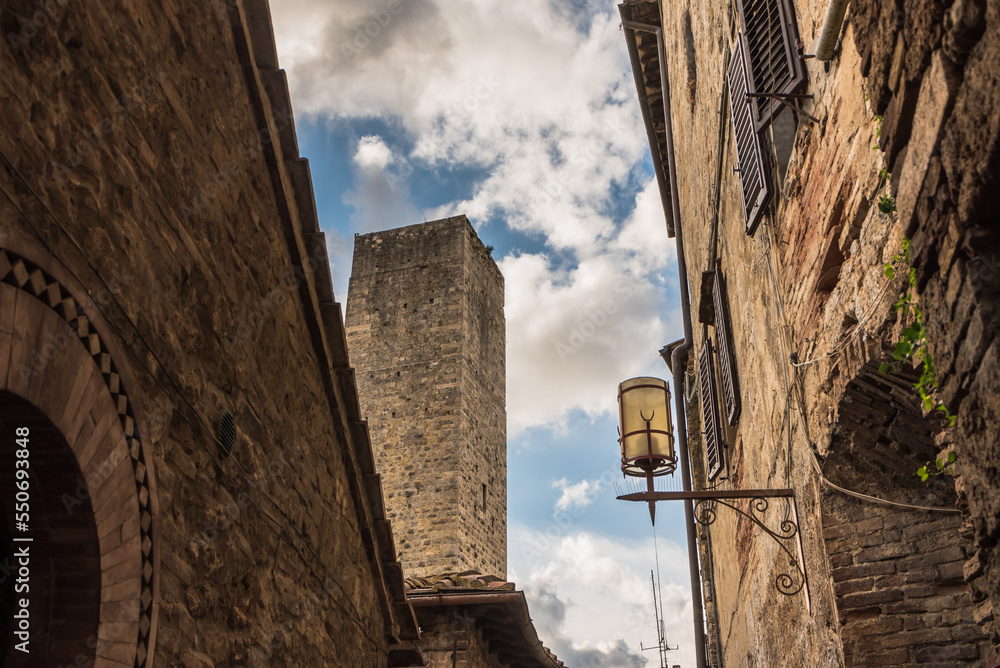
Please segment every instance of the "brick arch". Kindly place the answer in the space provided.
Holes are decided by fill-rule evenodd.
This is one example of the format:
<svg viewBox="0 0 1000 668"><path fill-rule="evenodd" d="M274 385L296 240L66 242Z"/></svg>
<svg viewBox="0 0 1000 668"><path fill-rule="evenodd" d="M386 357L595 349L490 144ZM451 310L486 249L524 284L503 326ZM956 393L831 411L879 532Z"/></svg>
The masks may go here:
<svg viewBox="0 0 1000 668"><path fill-rule="evenodd" d="M990 643L974 620L973 602L962 574L967 554L961 515L878 504L854 498L828 488L823 491L823 532L831 569L846 668L879 665L978 666ZM944 476L922 483L915 473L918 467L937 456L936 438L944 424L933 415L924 416L914 384L918 374L910 370L881 375L875 362L866 362L849 378L838 403L838 419L824 466L824 475L837 485L890 501L933 507L955 507L956 496L953 482Z"/></svg>
<svg viewBox="0 0 1000 668"><path fill-rule="evenodd" d="M17 249L0 249L0 389L20 398L44 414L72 452L83 478L75 489L64 490L67 505L84 496L91 505L98 543L100 578L100 620L97 631L94 666L152 667L158 612L158 518L155 482L140 412L126 389L132 386L107 323L68 269L25 240Z"/></svg>

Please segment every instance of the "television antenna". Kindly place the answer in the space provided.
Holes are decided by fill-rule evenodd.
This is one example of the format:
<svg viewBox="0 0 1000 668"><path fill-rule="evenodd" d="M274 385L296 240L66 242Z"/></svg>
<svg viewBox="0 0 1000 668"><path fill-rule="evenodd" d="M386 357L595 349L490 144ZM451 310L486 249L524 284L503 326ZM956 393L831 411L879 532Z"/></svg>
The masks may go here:
<svg viewBox="0 0 1000 668"><path fill-rule="evenodd" d="M658 636L658 644L646 647L640 642L641 651L658 650L660 668L669 668L667 658L667 651L677 651L678 646L670 646L666 639L665 629L662 611L662 595L658 600L657 591L657 582L651 569L651 581L653 593L653 604Z"/></svg>

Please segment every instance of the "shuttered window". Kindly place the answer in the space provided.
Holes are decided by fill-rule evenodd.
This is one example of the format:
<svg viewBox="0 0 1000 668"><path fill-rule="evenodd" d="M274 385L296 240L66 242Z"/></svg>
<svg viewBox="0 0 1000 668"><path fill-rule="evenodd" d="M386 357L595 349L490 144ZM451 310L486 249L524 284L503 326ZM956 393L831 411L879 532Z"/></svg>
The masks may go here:
<svg viewBox="0 0 1000 668"><path fill-rule="evenodd" d="M716 270L713 292L718 353L718 360L722 382L722 393L725 405L726 421L731 426L735 426L740 415L741 405L733 344L732 331L724 280L721 271Z"/></svg>
<svg viewBox="0 0 1000 668"><path fill-rule="evenodd" d="M795 92L805 81L805 70L798 46L798 36L793 8L788 0L736 0L743 32L747 64L749 92L786 94ZM780 110L781 105L769 98L757 98L752 102L754 123L757 130L762 130Z"/></svg>
<svg viewBox="0 0 1000 668"><path fill-rule="evenodd" d="M727 76L731 114L738 164L737 169L741 187L745 217L746 233L752 235L759 224L771 195L771 189L768 166L761 136L757 132L752 116L752 108L747 97L748 85L744 51L740 46L740 41L738 37L730 59Z"/></svg>
<svg viewBox="0 0 1000 668"><path fill-rule="evenodd" d="M702 348L699 360L700 395L703 421L703 429L706 457L708 480L712 481L721 473L723 466L722 431L717 405L712 345L711 340L706 339Z"/></svg>

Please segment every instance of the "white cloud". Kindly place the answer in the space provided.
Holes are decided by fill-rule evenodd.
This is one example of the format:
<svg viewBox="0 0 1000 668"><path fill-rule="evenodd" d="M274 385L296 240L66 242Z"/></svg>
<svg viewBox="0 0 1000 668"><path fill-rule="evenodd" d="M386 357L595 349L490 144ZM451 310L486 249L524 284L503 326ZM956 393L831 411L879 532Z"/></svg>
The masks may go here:
<svg viewBox="0 0 1000 668"><path fill-rule="evenodd" d="M392 153L381 137L368 135L361 138L354 156L354 160L357 165L364 169L379 169L383 170L391 163L393 158Z"/></svg>
<svg viewBox="0 0 1000 668"><path fill-rule="evenodd" d="M511 543L522 547L511 551L508 577L525 591L531 613L540 637L567 665L608 667L646 665L639 651L640 642L646 645L656 644L656 629L649 572L655 567L652 539L632 541L606 538L586 531L571 531L571 527L535 531L514 523L510 529ZM693 653L690 597L685 568L680 574L681 580L674 580L675 571L661 571L665 579L661 582L664 622L668 641L682 648L670 657L673 663L693 663ZM684 550L674 542L661 539L658 544L661 564L686 563Z"/></svg>
<svg viewBox="0 0 1000 668"><path fill-rule="evenodd" d="M548 254L528 254L505 257L499 264L506 278L507 358L507 397L509 432L514 437L527 427L542 425L564 425L574 409L595 416L615 409L615 388L619 382L633 376L660 371L662 363L656 351L670 339L670 312L664 318L666 287L660 280L629 269L630 257L608 252L583 260L576 267L560 268Z"/></svg>
<svg viewBox="0 0 1000 668"><path fill-rule="evenodd" d="M408 175L412 169L405 160L395 157L391 149L380 136L369 135L361 138L353 155L352 162L355 178L354 188L344 193L342 200L355 208L355 212L352 216L352 223L355 231L366 232L396 227L419 222L419 214L409 201Z"/></svg>
<svg viewBox="0 0 1000 668"><path fill-rule="evenodd" d="M563 478L552 483L552 487L563 491L555 505L556 509L562 511L581 509L591 504L602 485L600 480L583 480L574 484L569 484L567 480Z"/></svg>
<svg viewBox="0 0 1000 668"><path fill-rule="evenodd" d="M296 111L337 119L380 119L397 128L400 138L364 136L355 153L355 183L343 201L356 209L351 221L355 231L369 231L464 213L479 226L499 221L511 230L545 241L545 252L509 254L499 262L506 279L509 432L513 437L528 426L561 426L575 409L594 416L613 409L615 384L630 376L663 370L656 351L668 341L664 273L671 255L655 180L643 170L648 150L615 3L592 0L583 8L549 0L391 0L363 1L275 0L274 21L283 66L287 68ZM449 168L487 168L466 198L421 213L410 200L409 173L420 169L446 180ZM637 193L622 202L621 193Z"/></svg>

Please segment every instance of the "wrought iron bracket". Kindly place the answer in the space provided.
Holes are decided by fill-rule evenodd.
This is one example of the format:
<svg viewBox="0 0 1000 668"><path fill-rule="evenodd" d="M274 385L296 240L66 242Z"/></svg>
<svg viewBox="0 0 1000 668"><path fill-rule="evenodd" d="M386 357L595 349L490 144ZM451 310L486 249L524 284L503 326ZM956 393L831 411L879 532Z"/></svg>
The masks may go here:
<svg viewBox="0 0 1000 668"><path fill-rule="evenodd" d="M779 93L766 92L762 93L746 93L746 98L765 98L770 99L784 105L792 110L796 115L807 119L814 123L819 123L819 119L803 110L803 108L795 101L814 98L813 94L793 94L789 93L785 94Z"/></svg>
<svg viewBox="0 0 1000 668"><path fill-rule="evenodd" d="M619 500L654 503L658 501L677 500L694 501L694 519L699 525L708 526L714 523L717 518L716 508L718 503L729 508L759 527L764 533L775 541L789 561L791 572L781 572L775 578L774 586L780 594L791 596L803 591L807 609L811 609L808 582L797 515L797 503L793 489L753 489L748 490L708 490L665 492L648 491L617 496ZM763 518L770 506L769 499L788 499L787 512L774 529L767 525ZM734 502L739 499L749 499L748 509L744 510Z"/></svg>

